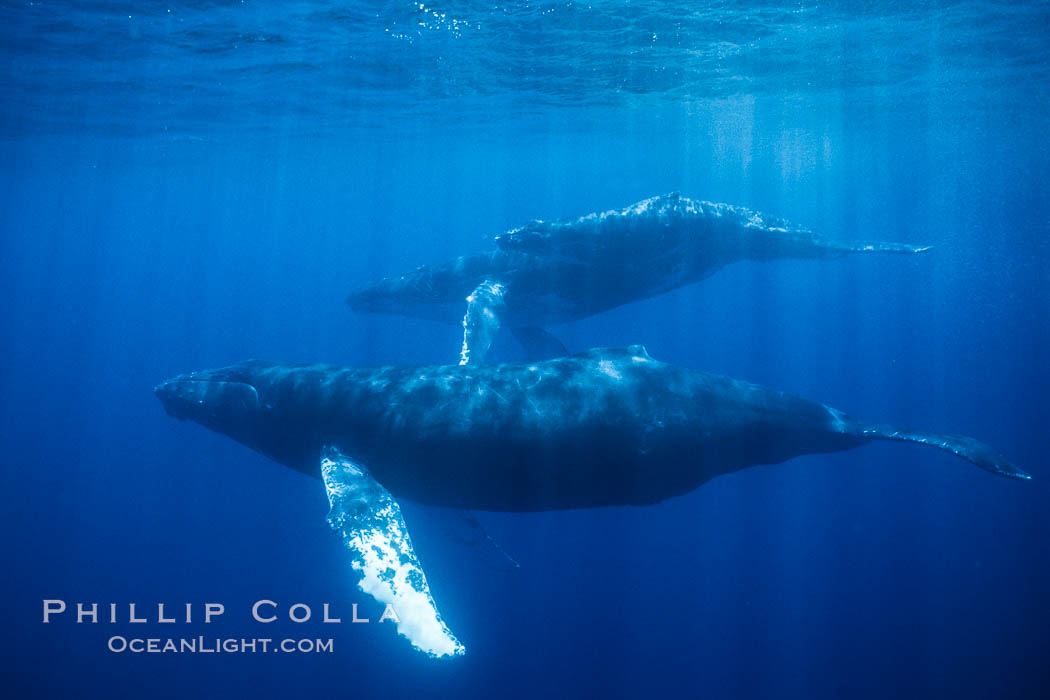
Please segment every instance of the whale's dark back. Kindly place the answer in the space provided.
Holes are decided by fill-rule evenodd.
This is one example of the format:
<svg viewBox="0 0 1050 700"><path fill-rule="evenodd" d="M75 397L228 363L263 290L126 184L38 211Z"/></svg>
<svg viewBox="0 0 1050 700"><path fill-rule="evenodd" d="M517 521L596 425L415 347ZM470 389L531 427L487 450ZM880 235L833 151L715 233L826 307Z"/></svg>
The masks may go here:
<svg viewBox="0 0 1050 700"><path fill-rule="evenodd" d="M317 365L289 366L255 362L220 371L219 381L251 383L270 412L255 435L236 438L294 468L316 475L316 455L322 444L331 444L363 463L394 495L430 504L486 510L517 511L650 503L687 492L716 475L758 464L779 462L804 453L838 450L865 442L851 422L821 404L724 377L681 369L651 359L639 345L625 349L601 349L535 364L363 369Z"/></svg>
<svg viewBox="0 0 1050 700"><path fill-rule="evenodd" d="M498 281L507 288L501 322L512 327L542 326L581 319L634 301L649 298L704 279L726 265L743 260L769 260L777 258L829 258L841 256L857 248L823 241L801 226L742 207L690 199L673 193L645 199L622 209L551 221L534 221L495 238L496 250L463 256L441 264L424 266L400 276L383 279L352 294L347 301L355 311L399 314L457 323L462 321L466 297L484 280ZM913 248L873 244L863 249L870 251Z"/></svg>

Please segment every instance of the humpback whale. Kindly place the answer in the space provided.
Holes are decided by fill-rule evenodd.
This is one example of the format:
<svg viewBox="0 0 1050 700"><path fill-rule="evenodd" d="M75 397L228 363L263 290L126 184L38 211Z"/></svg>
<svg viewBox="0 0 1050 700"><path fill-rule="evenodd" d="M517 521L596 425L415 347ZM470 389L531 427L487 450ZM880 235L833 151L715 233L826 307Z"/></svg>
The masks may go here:
<svg viewBox="0 0 1050 700"><path fill-rule="evenodd" d="M399 632L431 656L458 655L464 650L439 615L396 499L471 510L521 511L652 504L688 492L716 476L757 465L779 463L801 455L846 450L880 439L919 443L945 450L999 476L1026 480L1029 476L985 445L966 437L910 431L859 422L835 408L745 382L673 366L652 359L641 345L622 349L599 349L542 362L506 365L355 368L321 365L287 365L256 361L178 376L156 387L155 392L171 416L194 421L236 440L282 464L323 480L330 502L329 522L349 549L361 589L397 611Z"/></svg>
<svg viewBox="0 0 1050 700"><path fill-rule="evenodd" d="M804 227L741 207L695 200L674 193L647 199L622 209L555 221L533 221L495 238L496 250L461 257L443 264L422 266L402 276L383 279L350 295L347 302L354 311L399 314L464 325L460 364L481 362L500 326L509 327L533 360L567 354L564 347L544 326L576 320L700 281L733 262L782 258L831 259L854 253L919 253L929 248L888 242L846 243L823 240Z"/></svg>

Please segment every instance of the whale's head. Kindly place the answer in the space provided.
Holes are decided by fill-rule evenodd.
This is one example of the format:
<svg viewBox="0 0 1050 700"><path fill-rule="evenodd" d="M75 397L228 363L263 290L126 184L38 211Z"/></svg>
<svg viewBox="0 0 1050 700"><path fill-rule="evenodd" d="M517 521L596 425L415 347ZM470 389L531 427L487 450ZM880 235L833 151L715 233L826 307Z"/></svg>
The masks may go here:
<svg viewBox="0 0 1050 700"><path fill-rule="evenodd" d="M422 266L413 271L403 275L384 278L357 290L346 298L347 303L353 312L400 315L446 322L450 321L459 322L462 318L467 297L480 280L484 279L486 270L474 269L487 260L483 255L458 259L451 267L438 269L430 266Z"/></svg>
<svg viewBox="0 0 1050 700"><path fill-rule="evenodd" d="M237 417L243 419L260 412L261 404L257 389L249 382L221 380L209 377L210 371L177 376L156 386L154 392L170 416L183 420L190 420L208 426Z"/></svg>
<svg viewBox="0 0 1050 700"><path fill-rule="evenodd" d="M304 437L299 422L291 419L295 414L296 393L287 391L287 384L281 381L282 369L279 365L258 361L250 361L233 366L178 375L156 386L154 392L168 414L181 420L189 420L234 439L287 465L299 468Z"/></svg>
<svg viewBox="0 0 1050 700"><path fill-rule="evenodd" d="M413 293L413 288L400 278L384 278L379 281L357 290L347 297L347 303L354 312L365 313L401 314L407 302L414 301L417 294Z"/></svg>

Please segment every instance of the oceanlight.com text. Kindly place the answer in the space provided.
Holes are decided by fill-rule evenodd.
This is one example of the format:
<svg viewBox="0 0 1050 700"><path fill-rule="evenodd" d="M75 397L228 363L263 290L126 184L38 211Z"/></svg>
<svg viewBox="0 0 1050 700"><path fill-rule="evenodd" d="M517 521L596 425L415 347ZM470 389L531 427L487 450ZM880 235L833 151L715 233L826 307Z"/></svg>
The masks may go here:
<svg viewBox="0 0 1050 700"><path fill-rule="evenodd" d="M333 653L334 649L333 639L311 639L307 638L275 640L271 638L222 638L201 636L186 638L128 638L118 635L109 638L107 645L108 651L116 653L270 653Z"/></svg>

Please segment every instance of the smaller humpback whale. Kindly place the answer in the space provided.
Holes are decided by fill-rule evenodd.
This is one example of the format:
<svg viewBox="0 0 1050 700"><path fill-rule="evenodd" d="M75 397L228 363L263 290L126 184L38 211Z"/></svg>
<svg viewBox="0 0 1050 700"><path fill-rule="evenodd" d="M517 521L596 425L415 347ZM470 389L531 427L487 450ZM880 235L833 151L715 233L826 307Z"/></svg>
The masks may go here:
<svg viewBox="0 0 1050 700"><path fill-rule="evenodd" d="M360 368L319 365L285 365L256 361L178 376L154 389L170 416L194 421L234 439L280 463L324 480L331 508L328 519L349 550L361 589L397 611L399 632L431 656L457 655L464 651L438 613L396 499L473 510L522 511L651 504L689 492L714 477L756 465L780 463L800 455L848 450L879 439L918 443L945 450L999 476L1026 480L1029 476L988 447L970 438L910 431L859 422L829 406L741 381L676 367L652 359L640 345L624 349L600 349L533 364Z"/></svg>
<svg viewBox="0 0 1050 700"><path fill-rule="evenodd" d="M832 259L853 253L919 253L929 248L895 243L842 243L825 240L792 223L744 208L689 199L674 193L644 200L623 209L554 221L534 221L495 238L496 249L432 266L425 265L398 277L385 278L350 295L347 302L354 311L398 314L463 324L464 332L460 364L481 362L500 326L509 327L533 360L567 354L563 345L543 327L575 320L700 281L733 262L782 258Z"/></svg>

